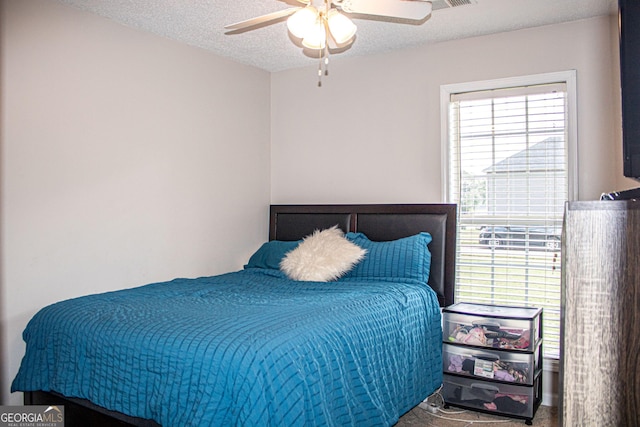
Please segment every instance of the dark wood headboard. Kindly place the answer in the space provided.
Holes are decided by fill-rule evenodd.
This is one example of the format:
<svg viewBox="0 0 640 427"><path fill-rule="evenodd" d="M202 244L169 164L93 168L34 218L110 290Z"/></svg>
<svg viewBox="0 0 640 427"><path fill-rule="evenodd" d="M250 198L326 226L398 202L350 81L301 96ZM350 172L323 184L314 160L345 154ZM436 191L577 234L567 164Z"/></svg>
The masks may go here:
<svg viewBox="0 0 640 427"><path fill-rule="evenodd" d="M429 285L436 291L441 306L447 306L454 303L454 289L457 207L453 204L368 204L363 205L271 205L269 239L289 241L301 239L316 230L332 227L337 224L344 232L362 232L372 241L387 241L409 236L425 231L430 233L433 239L429 246L432 258Z"/></svg>

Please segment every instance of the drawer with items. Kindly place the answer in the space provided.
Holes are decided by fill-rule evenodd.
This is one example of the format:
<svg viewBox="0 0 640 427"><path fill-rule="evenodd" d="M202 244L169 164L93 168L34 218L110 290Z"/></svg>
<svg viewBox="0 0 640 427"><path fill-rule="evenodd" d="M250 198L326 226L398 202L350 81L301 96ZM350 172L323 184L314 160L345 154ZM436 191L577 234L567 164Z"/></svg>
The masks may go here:
<svg viewBox="0 0 640 427"><path fill-rule="evenodd" d="M443 343L443 372L483 379L521 384L532 385L537 374L542 368L542 361L539 350L532 353L525 353L517 351L495 350L466 346L457 344Z"/></svg>
<svg viewBox="0 0 640 427"><path fill-rule="evenodd" d="M499 415L525 419L530 426L536 411L542 400L542 308L509 307L460 302L443 309L443 373L444 381L441 393L446 406L452 405Z"/></svg>
<svg viewBox="0 0 640 427"><path fill-rule="evenodd" d="M533 386L523 386L508 384L479 381L473 378L465 378L444 373L444 380L441 394L447 404L494 414L511 416L528 420L529 425L542 399L542 386L539 374L534 381Z"/></svg>
<svg viewBox="0 0 640 427"><path fill-rule="evenodd" d="M457 343L466 345L488 347L499 349L506 349L530 352L537 348L542 338L541 315L542 309L495 306L466 303L459 303L443 309L443 342Z"/></svg>

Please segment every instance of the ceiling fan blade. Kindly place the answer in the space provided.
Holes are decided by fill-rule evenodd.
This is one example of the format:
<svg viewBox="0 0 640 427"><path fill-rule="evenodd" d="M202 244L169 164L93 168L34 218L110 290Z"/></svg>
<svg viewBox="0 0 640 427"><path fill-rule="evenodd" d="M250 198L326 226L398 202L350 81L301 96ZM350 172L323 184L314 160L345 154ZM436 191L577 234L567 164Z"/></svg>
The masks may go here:
<svg viewBox="0 0 640 427"><path fill-rule="evenodd" d="M345 12L357 14L374 15L386 17L413 20L425 20L431 13L432 9L432 5L431 1L417 0L344 0L340 2L333 1L337 5Z"/></svg>
<svg viewBox="0 0 640 427"><path fill-rule="evenodd" d="M302 7L292 7L275 12L267 14L225 26L224 28L228 30L239 30L258 25L266 23L272 21L291 15Z"/></svg>

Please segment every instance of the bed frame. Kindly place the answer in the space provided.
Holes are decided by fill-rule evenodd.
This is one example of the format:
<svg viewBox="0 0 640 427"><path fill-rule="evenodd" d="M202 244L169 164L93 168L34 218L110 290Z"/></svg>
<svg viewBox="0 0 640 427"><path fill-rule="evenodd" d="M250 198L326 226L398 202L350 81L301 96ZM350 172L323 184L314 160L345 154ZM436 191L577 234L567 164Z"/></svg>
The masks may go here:
<svg viewBox="0 0 640 427"><path fill-rule="evenodd" d="M363 205L272 205L270 209L269 240L298 240L318 229L328 228L337 225L345 232L362 232L372 241L387 241L409 236L425 231L431 233L433 241L428 245L432 256L430 277L428 283L437 294L441 307L454 304L454 292L457 207L453 204L367 204ZM24 393L24 404L29 405L65 405L65 427L83 427L89 425L93 427L123 426L158 427L157 423L151 420L137 418L102 408L84 399L70 398L54 392L34 391Z"/></svg>

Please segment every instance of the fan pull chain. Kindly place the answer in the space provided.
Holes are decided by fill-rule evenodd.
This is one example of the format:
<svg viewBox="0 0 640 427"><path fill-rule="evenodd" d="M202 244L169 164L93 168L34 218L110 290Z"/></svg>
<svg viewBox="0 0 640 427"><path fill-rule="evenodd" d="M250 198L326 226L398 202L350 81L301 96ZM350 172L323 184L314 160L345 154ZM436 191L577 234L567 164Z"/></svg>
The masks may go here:
<svg viewBox="0 0 640 427"><path fill-rule="evenodd" d="M323 52L319 50L319 54L318 73L318 82L317 86L320 87L322 86L322 53L320 52Z"/></svg>
<svg viewBox="0 0 640 427"><path fill-rule="evenodd" d="M322 75L328 76L329 72L328 68L329 62L329 51L326 45L324 52L321 50L319 50L319 54L318 75L318 87L322 87ZM322 60L324 55L324 61Z"/></svg>
<svg viewBox="0 0 640 427"><path fill-rule="evenodd" d="M325 46L325 58L324 62L325 64L325 69L324 73L326 77L327 76L329 75L328 65L329 67L329 56L328 41Z"/></svg>

